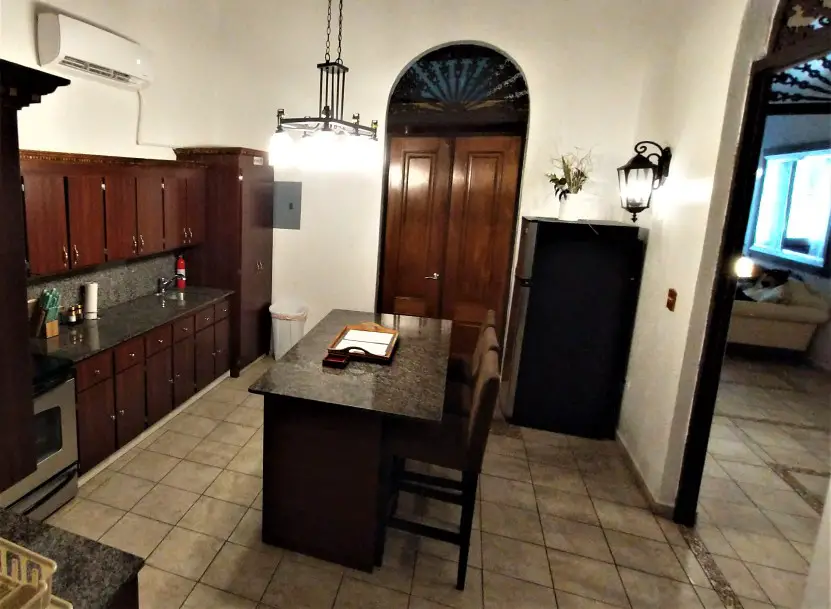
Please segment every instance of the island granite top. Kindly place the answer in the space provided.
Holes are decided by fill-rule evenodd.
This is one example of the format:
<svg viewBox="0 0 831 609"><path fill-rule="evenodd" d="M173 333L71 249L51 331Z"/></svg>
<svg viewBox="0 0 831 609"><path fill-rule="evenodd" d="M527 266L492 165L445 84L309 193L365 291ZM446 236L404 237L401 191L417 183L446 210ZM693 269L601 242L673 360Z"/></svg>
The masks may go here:
<svg viewBox="0 0 831 609"><path fill-rule="evenodd" d="M106 609L125 584L129 583L139 572L144 564L144 560L136 556L76 535L55 527L0 509L0 537L26 548L56 562L58 567L53 579L53 594L73 604L74 609Z"/></svg>
<svg viewBox="0 0 831 609"><path fill-rule="evenodd" d="M428 421L441 421L443 411L452 322L425 318L340 310L333 310L249 388L250 392L267 396L282 396L338 405ZM353 360L343 369L326 368L322 365L328 346L345 325L371 321L399 331L399 341L391 363L387 365Z"/></svg>
<svg viewBox="0 0 831 609"><path fill-rule="evenodd" d="M76 363L128 340L222 300L234 292L228 290L197 287L190 287L181 292L172 289L164 296L149 295L100 311L100 319L92 321L88 320L77 326L61 326L59 336L51 339L30 338L30 349L35 353L69 359ZM175 299L179 295L183 295L183 300Z"/></svg>

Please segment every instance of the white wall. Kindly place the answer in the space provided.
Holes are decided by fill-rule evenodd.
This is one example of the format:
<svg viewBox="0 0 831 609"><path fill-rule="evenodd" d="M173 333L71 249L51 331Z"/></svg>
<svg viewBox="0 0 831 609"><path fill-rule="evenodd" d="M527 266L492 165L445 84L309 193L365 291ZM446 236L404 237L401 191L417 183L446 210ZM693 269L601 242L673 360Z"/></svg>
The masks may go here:
<svg viewBox="0 0 831 609"><path fill-rule="evenodd" d="M831 542L831 487L829 487L825 501L822 518L815 546L801 606L802 609L831 609L831 559L829 555L829 546Z"/></svg>
<svg viewBox="0 0 831 609"><path fill-rule="evenodd" d="M668 28L667 50L651 70L644 96L638 132L673 146L674 154L669 181L656 194L649 243L619 429L619 439L625 445L657 503L674 505L719 248L751 62L763 55L776 0L732 0L715 3L690 3L674 15L684 36L678 38L676 29ZM679 295L676 311L671 313L664 306L667 288L677 288Z"/></svg>

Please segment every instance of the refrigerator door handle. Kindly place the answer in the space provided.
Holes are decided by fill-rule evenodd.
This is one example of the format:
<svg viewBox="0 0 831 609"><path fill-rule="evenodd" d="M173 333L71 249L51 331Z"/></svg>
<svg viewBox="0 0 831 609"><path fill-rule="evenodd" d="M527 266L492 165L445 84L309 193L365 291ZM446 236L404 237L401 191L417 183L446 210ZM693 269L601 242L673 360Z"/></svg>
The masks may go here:
<svg viewBox="0 0 831 609"><path fill-rule="evenodd" d="M520 286L525 287L531 287L532 285L532 279L530 278L517 278L517 280Z"/></svg>

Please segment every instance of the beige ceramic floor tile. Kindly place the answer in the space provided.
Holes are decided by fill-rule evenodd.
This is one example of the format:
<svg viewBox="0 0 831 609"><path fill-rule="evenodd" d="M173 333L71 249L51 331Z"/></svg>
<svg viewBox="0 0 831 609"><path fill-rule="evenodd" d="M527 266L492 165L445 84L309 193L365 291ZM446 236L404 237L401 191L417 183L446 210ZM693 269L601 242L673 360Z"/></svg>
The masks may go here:
<svg viewBox="0 0 831 609"><path fill-rule="evenodd" d="M634 507L643 508L647 508L647 502L640 490L634 484L615 484L611 483L607 480L590 476L584 476L584 480L588 493L591 497Z"/></svg>
<svg viewBox="0 0 831 609"><path fill-rule="evenodd" d="M791 545L788 541L780 538L774 538L725 528L721 531L742 560L747 563L753 563L799 573L808 574L808 564Z"/></svg>
<svg viewBox="0 0 831 609"><path fill-rule="evenodd" d="M768 519L772 521L777 530L785 537L790 540L805 543L813 543L817 537L820 521L818 516L808 518L804 517L763 510Z"/></svg>
<svg viewBox="0 0 831 609"><path fill-rule="evenodd" d="M96 475L81 486L79 487L78 496L86 499L90 494L96 490L102 485L115 473L114 470L106 469Z"/></svg>
<svg viewBox="0 0 831 609"><path fill-rule="evenodd" d="M720 461L720 465L734 480L781 490L789 490L787 483L783 480L769 468L765 466L763 467L741 463L725 461Z"/></svg>
<svg viewBox="0 0 831 609"><path fill-rule="evenodd" d="M780 535L774 525L756 505L747 505L731 503L712 499L702 498L698 504L705 509L711 523L721 527L731 528L775 537Z"/></svg>
<svg viewBox="0 0 831 609"><path fill-rule="evenodd" d="M796 473L794 476L808 491L819 497L824 498L826 494L829 483L829 477L807 474Z"/></svg>
<svg viewBox="0 0 831 609"><path fill-rule="evenodd" d="M700 537L706 548L710 553L738 559L738 556L721 531L721 529L712 525L698 524L695 530L698 536Z"/></svg>
<svg viewBox="0 0 831 609"><path fill-rule="evenodd" d="M616 567L610 564L549 549L548 556L555 589L611 604L620 607L629 607L628 601Z"/></svg>
<svg viewBox="0 0 831 609"><path fill-rule="evenodd" d="M553 549L572 553L606 562L614 562L603 531L600 527L552 516L542 515L542 524L546 546Z"/></svg>
<svg viewBox="0 0 831 609"><path fill-rule="evenodd" d="M725 606L715 590L708 588L695 587L695 590L704 609L725 609Z"/></svg>
<svg viewBox="0 0 831 609"><path fill-rule="evenodd" d="M656 515L656 519L668 542L672 545L677 545L686 548L687 544L681 532L681 526L663 517Z"/></svg>
<svg viewBox="0 0 831 609"><path fill-rule="evenodd" d="M756 505L765 510L790 514L806 517L815 517L816 513L796 492L792 491L775 490L767 487L748 484L744 484L743 490Z"/></svg>
<svg viewBox="0 0 831 609"><path fill-rule="evenodd" d="M558 609L620 609L618 607L599 601L576 595L559 590L556 590L557 606Z"/></svg>
<svg viewBox="0 0 831 609"><path fill-rule="evenodd" d="M263 493L264 492L260 491L257 496L251 507L257 510L262 511L263 511Z"/></svg>
<svg viewBox="0 0 831 609"><path fill-rule="evenodd" d="M228 539L235 529L246 512L246 507L203 496L193 506L182 519L179 524L180 527L222 539Z"/></svg>
<svg viewBox="0 0 831 609"><path fill-rule="evenodd" d="M204 438L215 429L218 424L215 420L186 413L182 413L175 417L165 425L165 430L174 431L199 438Z"/></svg>
<svg viewBox="0 0 831 609"><path fill-rule="evenodd" d="M196 493L204 493L206 490L222 471L220 468L215 467L188 461L181 461L162 479L162 483L166 485Z"/></svg>
<svg viewBox="0 0 831 609"><path fill-rule="evenodd" d="M266 552L282 556L283 552L280 548L266 544L262 542L262 512L254 509L249 509L242 518L236 528L231 535L229 539L233 543L255 549L262 552Z"/></svg>
<svg viewBox="0 0 831 609"><path fill-rule="evenodd" d="M708 446L708 452L720 460L742 462L757 465L763 465L763 461L743 442L726 439L712 438L711 436Z"/></svg>
<svg viewBox="0 0 831 609"><path fill-rule="evenodd" d="M216 589L200 583L195 587L182 607L182 609L255 609L256 605L254 602Z"/></svg>
<svg viewBox="0 0 831 609"><path fill-rule="evenodd" d="M348 578L377 586L404 593L408 595L412 587L413 567L401 568L386 565L374 568L372 574L357 570L348 570L344 573Z"/></svg>
<svg viewBox="0 0 831 609"><path fill-rule="evenodd" d="M147 560L147 564L157 568L195 581L199 580L223 545L221 540L195 532L175 527L170 532L154 551Z"/></svg>
<svg viewBox="0 0 831 609"><path fill-rule="evenodd" d="M207 399L203 397L188 408L187 413L193 415L213 419L218 421L222 421L232 412L238 407L234 404Z"/></svg>
<svg viewBox="0 0 831 609"><path fill-rule="evenodd" d="M263 597L262 602L276 609L331 609L342 579L342 575L330 572L289 560L282 560Z"/></svg>
<svg viewBox="0 0 831 609"><path fill-rule="evenodd" d="M727 479L704 476L702 480L700 491L700 497L709 498L713 498L732 503L751 504L751 501L738 484L731 479Z"/></svg>
<svg viewBox="0 0 831 609"><path fill-rule="evenodd" d="M264 418L264 411L253 408L249 408L244 406L239 406L225 418L225 421L236 424L254 428L257 429L263 426Z"/></svg>
<svg viewBox="0 0 831 609"><path fill-rule="evenodd" d="M491 434L488 439L487 448L488 453L489 452L526 460L525 446L523 440L521 439Z"/></svg>
<svg viewBox="0 0 831 609"><path fill-rule="evenodd" d="M665 541L665 537L653 514L645 510L613 503L602 500L592 500L602 527L627 533L658 541Z"/></svg>
<svg viewBox="0 0 831 609"><path fill-rule="evenodd" d="M142 451L121 469L121 473L148 480L158 482L168 474L176 465L180 460L170 456L148 451Z"/></svg>
<svg viewBox="0 0 831 609"><path fill-rule="evenodd" d="M531 476L528 463L523 460L492 453L485 455L481 472L491 475L513 480L524 482L531 482Z"/></svg>
<svg viewBox="0 0 831 609"><path fill-rule="evenodd" d="M532 510L536 510L536 500L532 484L481 474L479 489L483 499L489 502Z"/></svg>
<svg viewBox="0 0 831 609"><path fill-rule="evenodd" d="M436 558L420 555L417 560L413 582L412 596L418 597L434 601L442 605L459 609L482 609L483 605L482 594L482 571L468 566L465 589L461 591L456 590L457 563L446 561Z"/></svg>
<svg viewBox="0 0 831 609"><path fill-rule="evenodd" d="M425 537L418 538L417 545L419 553L443 559L449 561L458 562L460 548L456 545ZM481 530L472 530L469 550L468 561L469 566L482 569L482 559ZM385 558L387 553L385 550Z"/></svg>
<svg viewBox="0 0 831 609"><path fill-rule="evenodd" d="M799 609L805 585L806 576L758 565L748 564L748 568L774 605L788 609Z"/></svg>
<svg viewBox="0 0 831 609"><path fill-rule="evenodd" d="M227 469L238 472L262 478L263 474L263 451L262 447L247 445L240 449L238 453L227 465Z"/></svg>
<svg viewBox="0 0 831 609"><path fill-rule="evenodd" d="M264 410L264 396L260 395L248 395L247 399L241 404L248 408L252 408L260 410Z"/></svg>
<svg viewBox="0 0 831 609"><path fill-rule="evenodd" d="M231 471L223 471L219 475L205 492L206 496L249 507L253 502L262 489L262 479L252 476Z"/></svg>
<svg viewBox="0 0 831 609"><path fill-rule="evenodd" d="M542 463L530 462L530 468L533 482L535 486L545 486L568 492L580 494L588 494L582 476L578 470L562 468Z"/></svg>
<svg viewBox="0 0 831 609"><path fill-rule="evenodd" d="M711 588L712 584L700 564L694 553L686 546L677 546L673 545L672 548L678 560L687 576L688 581L698 588Z"/></svg>
<svg viewBox="0 0 831 609"><path fill-rule="evenodd" d="M548 587L552 587L551 576L544 546L524 542L482 532L482 555L483 569Z"/></svg>
<svg viewBox="0 0 831 609"><path fill-rule="evenodd" d="M409 609L446 609L448 605L441 605L432 601L425 599L417 597L411 596L410 599Z"/></svg>
<svg viewBox="0 0 831 609"><path fill-rule="evenodd" d="M531 511L518 508L510 507L488 502L481 502L481 525L482 531L542 545L544 543L539 514L535 511Z"/></svg>
<svg viewBox="0 0 831 609"><path fill-rule="evenodd" d="M678 581L683 583L688 581L686 574L669 544L611 530L605 530L606 536L616 564Z"/></svg>
<svg viewBox="0 0 831 609"><path fill-rule="evenodd" d="M280 560L280 556L272 553L263 553L253 549L231 543L226 543L214 559L207 571L202 577L201 582L215 588L258 602L262 597Z"/></svg>
<svg viewBox="0 0 831 609"><path fill-rule="evenodd" d="M736 594L745 597L766 602L769 600L744 563L739 560L733 559L718 555L713 555L716 564Z"/></svg>
<svg viewBox="0 0 831 609"><path fill-rule="evenodd" d="M221 422L206 438L213 441L221 442L241 447L245 445L247 441L249 441L256 431L256 428L244 426L226 422Z"/></svg>
<svg viewBox="0 0 831 609"><path fill-rule="evenodd" d="M556 466L561 468L578 470L577 462L570 448L567 448L545 444L530 443L526 442L526 453L529 461Z"/></svg>
<svg viewBox="0 0 831 609"><path fill-rule="evenodd" d="M132 508L131 512L143 516L172 525L176 525L198 499L199 495L191 492L159 484L146 495Z"/></svg>
<svg viewBox="0 0 831 609"><path fill-rule="evenodd" d="M485 571L483 574L484 604L487 609L554 609L556 605L554 591L550 588Z"/></svg>
<svg viewBox="0 0 831 609"><path fill-rule="evenodd" d="M625 568L620 568L620 575L627 593L631 601L633 609L648 609L668 607L675 609L703 609L701 602L692 585L683 583Z"/></svg>
<svg viewBox="0 0 831 609"><path fill-rule="evenodd" d="M599 524L593 503L588 496L565 492L546 487L536 487L535 491L538 509L541 515L556 516L589 524Z"/></svg>
<svg viewBox="0 0 831 609"><path fill-rule="evenodd" d="M530 443L535 444L563 447L567 447L571 446L574 437L573 436L542 430L525 427L520 428L522 437L526 444Z"/></svg>
<svg viewBox="0 0 831 609"><path fill-rule="evenodd" d="M146 559L167 534L172 526L153 520L128 513L98 540L102 543Z"/></svg>
<svg viewBox="0 0 831 609"><path fill-rule="evenodd" d="M247 391L242 391L234 389L229 389L221 386L212 390L205 395L204 399L238 405L243 403L250 395Z"/></svg>
<svg viewBox="0 0 831 609"><path fill-rule="evenodd" d="M143 479L130 476L117 472L113 472L107 481L90 494L89 498L94 501L123 510L129 510L145 495L153 488L154 483Z"/></svg>
<svg viewBox="0 0 831 609"><path fill-rule="evenodd" d="M144 566L139 573L139 593L141 609L169 609L173 607L180 607L195 586L195 582L150 566Z"/></svg>
<svg viewBox="0 0 831 609"><path fill-rule="evenodd" d="M121 518L125 513L124 511L101 504L83 499L76 499L69 508L63 510L49 521L49 524L90 539L97 540Z"/></svg>
<svg viewBox="0 0 831 609"><path fill-rule="evenodd" d="M742 604L743 609L776 609L772 604L750 599L739 597L739 599Z"/></svg>
<svg viewBox="0 0 831 609"><path fill-rule="evenodd" d="M814 548L814 543L791 542L794 548L798 551L801 556L809 562L813 560Z"/></svg>
<svg viewBox="0 0 831 609"><path fill-rule="evenodd" d="M137 456L144 451L139 448L133 448L122 455L107 467L108 470L115 471L121 471L123 467ZM155 439L156 435L151 435L151 438L145 440L149 446ZM144 444L143 440L142 444Z"/></svg>
<svg viewBox="0 0 831 609"><path fill-rule="evenodd" d="M239 447L219 442L208 440L202 440L185 458L186 460L216 467L225 468L240 451Z"/></svg>
<svg viewBox="0 0 831 609"><path fill-rule="evenodd" d="M160 453L179 458L184 458L200 442L199 438L192 436L172 431L165 431L160 435L158 439L147 448L147 450Z"/></svg>
<svg viewBox="0 0 831 609"><path fill-rule="evenodd" d="M337 595L333 609L408 609L409 601L409 594L373 585L368 583L347 578L343 580Z"/></svg>

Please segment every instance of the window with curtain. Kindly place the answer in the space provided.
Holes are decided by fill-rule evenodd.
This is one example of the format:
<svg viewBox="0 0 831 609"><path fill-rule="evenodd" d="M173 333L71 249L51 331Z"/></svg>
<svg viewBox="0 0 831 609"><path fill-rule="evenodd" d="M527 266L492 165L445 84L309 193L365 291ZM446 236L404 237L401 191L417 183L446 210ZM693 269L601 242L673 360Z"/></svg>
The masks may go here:
<svg viewBox="0 0 831 609"><path fill-rule="evenodd" d="M829 233L831 229L831 143L820 148L799 151L765 155L757 175L756 192L746 240L745 254L777 263L783 266L828 275Z"/></svg>

